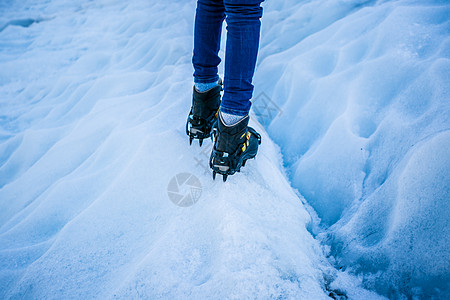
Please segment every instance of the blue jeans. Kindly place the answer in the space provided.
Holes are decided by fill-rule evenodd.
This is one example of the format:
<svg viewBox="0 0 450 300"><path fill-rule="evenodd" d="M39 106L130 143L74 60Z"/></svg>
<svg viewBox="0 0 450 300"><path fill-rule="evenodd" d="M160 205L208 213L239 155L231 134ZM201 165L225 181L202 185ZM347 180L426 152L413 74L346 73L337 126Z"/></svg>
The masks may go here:
<svg viewBox="0 0 450 300"><path fill-rule="evenodd" d="M193 61L194 71L194 81L198 83L209 83L218 81L218 66L221 61L218 55L220 46L222 23L226 18L227 26L227 36L225 60L224 93L220 108L222 112L243 116L247 115L250 109L253 90L252 80L254 73L257 57L259 44L262 10L260 5L263 0L198 0L195 20Z"/></svg>

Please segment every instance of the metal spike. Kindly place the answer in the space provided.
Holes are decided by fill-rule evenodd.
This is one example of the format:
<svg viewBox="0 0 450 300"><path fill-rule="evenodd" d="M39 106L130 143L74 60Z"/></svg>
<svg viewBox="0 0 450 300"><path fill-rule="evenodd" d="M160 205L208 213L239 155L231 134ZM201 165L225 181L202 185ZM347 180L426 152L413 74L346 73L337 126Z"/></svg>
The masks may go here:
<svg viewBox="0 0 450 300"><path fill-rule="evenodd" d="M192 142L194 138L191 136L190 135L189 140L190 145L192 145Z"/></svg>
<svg viewBox="0 0 450 300"><path fill-rule="evenodd" d="M214 170L213 172L213 180L215 180L216 176L216 172Z"/></svg>
<svg viewBox="0 0 450 300"><path fill-rule="evenodd" d="M223 182L226 182L228 175L224 174L223 177Z"/></svg>
<svg viewBox="0 0 450 300"><path fill-rule="evenodd" d="M244 160L242 164L242 167L246 166L245 165L247 160Z"/></svg>
<svg viewBox="0 0 450 300"><path fill-rule="evenodd" d="M203 139L199 139L199 143L200 147L201 147L203 143Z"/></svg>

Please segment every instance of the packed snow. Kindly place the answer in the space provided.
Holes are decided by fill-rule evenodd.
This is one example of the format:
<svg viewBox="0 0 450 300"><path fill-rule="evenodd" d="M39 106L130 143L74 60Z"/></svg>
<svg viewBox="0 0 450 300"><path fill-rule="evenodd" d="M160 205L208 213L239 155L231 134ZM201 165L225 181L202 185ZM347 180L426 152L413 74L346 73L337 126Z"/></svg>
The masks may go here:
<svg viewBox="0 0 450 300"><path fill-rule="evenodd" d="M313 0L309 1L271 0L265 1L260 52L256 74L251 125L263 135L257 159L248 162L242 172L228 178L228 182L213 181L208 165L211 142L189 144L184 128L192 97L192 35L196 0L149 1L85 0L72 2L24 0L0 3L0 299L327 299L444 298L449 295L449 177L450 5L443 1L413 1ZM172 183L189 178L199 179L194 193L184 185L174 192ZM174 194L191 195L196 200L183 206L172 202Z"/></svg>

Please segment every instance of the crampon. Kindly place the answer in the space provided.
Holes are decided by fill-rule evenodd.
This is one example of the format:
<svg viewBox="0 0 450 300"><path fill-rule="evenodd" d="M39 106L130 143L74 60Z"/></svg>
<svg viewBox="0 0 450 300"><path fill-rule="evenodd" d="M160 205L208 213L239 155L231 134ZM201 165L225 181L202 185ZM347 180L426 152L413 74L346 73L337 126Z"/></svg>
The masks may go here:
<svg viewBox="0 0 450 300"><path fill-rule="evenodd" d="M203 140L210 137L212 129L217 121L217 115L220 104L221 97L220 93L222 89L221 85L217 85L217 86L203 93L198 92L194 86L192 105L186 123L186 133L189 137L190 145L194 139L199 139L199 145L202 146Z"/></svg>
<svg viewBox="0 0 450 300"><path fill-rule="evenodd" d="M255 158L261 141L261 136L253 128L248 126L249 117L247 115L246 117L233 126L225 126L221 117L219 117L218 124L213 130L212 136L214 141L214 145L210 157L210 166L213 171L213 178L214 180L217 174L222 174L224 183L226 181L228 176L240 171L241 167L244 167L248 159Z"/></svg>

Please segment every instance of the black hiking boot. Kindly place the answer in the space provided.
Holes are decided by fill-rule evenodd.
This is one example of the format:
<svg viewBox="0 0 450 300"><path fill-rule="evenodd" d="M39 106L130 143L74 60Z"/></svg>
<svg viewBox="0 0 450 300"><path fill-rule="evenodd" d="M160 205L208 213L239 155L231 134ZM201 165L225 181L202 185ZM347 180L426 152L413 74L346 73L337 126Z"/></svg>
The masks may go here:
<svg viewBox="0 0 450 300"><path fill-rule="evenodd" d="M220 93L222 89L221 83L219 80L219 84L210 90L203 92L199 92L193 87L193 97L191 109L186 124L186 133L189 137L190 144L192 144L193 139L199 139L199 145L202 147L203 139L211 137L211 131L214 125L217 121L218 110L220 105L221 97Z"/></svg>
<svg viewBox="0 0 450 300"><path fill-rule="evenodd" d="M253 128L248 126L249 119L248 115L232 126L228 126L224 124L222 117L219 112L219 115L216 128L214 127L212 136L214 141L214 144L210 158L210 166L213 171L213 179L215 179L217 173L223 175L223 181L225 182L228 176L240 171L241 167L245 166L246 161L255 157L257 153L259 144L261 143L261 136Z"/></svg>

